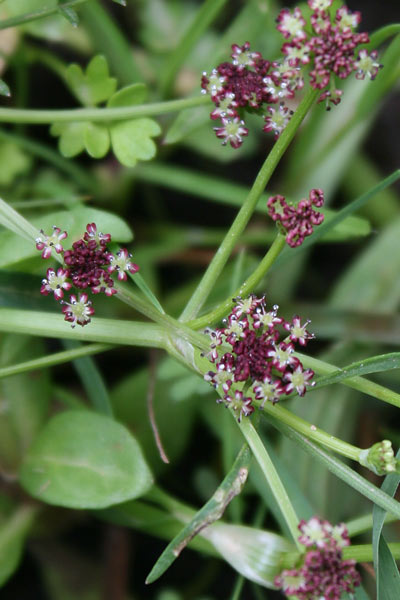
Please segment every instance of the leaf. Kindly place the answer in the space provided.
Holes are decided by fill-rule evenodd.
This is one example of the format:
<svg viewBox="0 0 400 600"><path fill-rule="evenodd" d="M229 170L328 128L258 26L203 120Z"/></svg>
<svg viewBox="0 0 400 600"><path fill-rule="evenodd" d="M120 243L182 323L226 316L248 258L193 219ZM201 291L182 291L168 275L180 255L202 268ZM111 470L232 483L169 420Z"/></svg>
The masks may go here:
<svg viewBox="0 0 400 600"><path fill-rule="evenodd" d="M84 132L84 143L87 151L90 156L97 159L104 157L110 149L110 138L108 128L101 124L88 122Z"/></svg>
<svg viewBox="0 0 400 600"><path fill-rule="evenodd" d="M48 371L39 371L34 374L22 374L4 379L0 383L0 463L3 471L11 475L17 472L23 457L27 449L38 434L47 418L51 397L51 387ZM12 333L8 335L2 335L0 349L0 366L5 367L13 362L40 356L44 351L42 342L23 335L16 335Z"/></svg>
<svg viewBox="0 0 400 600"><path fill-rule="evenodd" d="M112 95L109 99L107 103L107 108L114 108L118 107L135 105L144 103L146 99L148 94L147 87L144 83L135 83L128 86L122 88Z"/></svg>
<svg viewBox="0 0 400 600"><path fill-rule="evenodd" d="M124 7L126 7L126 0L114 0L112 1Z"/></svg>
<svg viewBox="0 0 400 600"><path fill-rule="evenodd" d="M348 378L363 375L400 368L400 355L399 351L394 353L386 354L368 358L351 364L338 370L331 374L321 378L316 381L315 386L311 389L317 389L321 387L338 383Z"/></svg>
<svg viewBox="0 0 400 600"><path fill-rule="evenodd" d="M109 418L87 411L67 411L52 418L38 436L26 455L20 471L20 481L25 490L34 497L50 504L72 508L103 508L139 497L145 493L152 485L152 475L146 463L139 445L125 427Z"/></svg>
<svg viewBox="0 0 400 600"><path fill-rule="evenodd" d="M33 522L37 509L31 506L21 506L0 525L0 585L1 587L17 568L22 554L24 541L26 534Z"/></svg>
<svg viewBox="0 0 400 600"><path fill-rule="evenodd" d="M11 141L5 141L0 144L0 185L6 186L12 183L16 177L24 174L30 169L32 162L31 156L22 151L19 146Z"/></svg>
<svg viewBox="0 0 400 600"><path fill-rule="evenodd" d="M400 579L398 570L395 562L384 538L381 534L386 515L386 511L379 506L375 505L373 509L373 530L372 535L374 568L375 568L377 587L377 600L390 600L393 598L400 597ZM393 497L400 481L400 476L397 474L390 474L385 477L381 487L382 491ZM396 458L400 458L400 449L397 453Z"/></svg>
<svg viewBox="0 0 400 600"><path fill-rule="evenodd" d="M221 518L226 508L235 496L239 494L247 478L249 468L252 457L249 447L245 444L242 448L233 465L221 484L207 503L194 516L190 521L174 539L170 542L157 561L146 579L146 583L152 583L158 579L171 565L193 538L203 530L217 520Z"/></svg>
<svg viewBox="0 0 400 600"><path fill-rule="evenodd" d="M138 160L149 160L155 156L156 152L156 146L151 137L161 134L161 129L157 122L149 118L140 118L140 119L118 122L112 125L110 129L111 135L111 140L114 153L117 158L124 166L131 167L135 166Z"/></svg>
<svg viewBox="0 0 400 600"><path fill-rule="evenodd" d="M69 65L66 71L66 81L72 91L81 103L86 106L94 106L108 99L115 91L117 83L116 79L109 77L109 71L106 58L102 55L97 55L91 60L86 69L85 74L79 64L74 63Z"/></svg>
<svg viewBox="0 0 400 600"><path fill-rule="evenodd" d="M2 79L0 79L0 95L7 96L5 97L9 97L11 96L11 92L9 87L6 82Z"/></svg>
<svg viewBox="0 0 400 600"><path fill-rule="evenodd" d="M77 27L79 24L79 19L78 15L75 10L70 7L63 7L62 4L59 8L59 13L66 18L66 19L73 27Z"/></svg>
<svg viewBox="0 0 400 600"><path fill-rule="evenodd" d="M62 122L57 122L52 125L50 129L51 136L60 136L59 143L59 149L61 154L66 157L69 158L73 157L81 153L85 148L85 132L88 122L70 122L66 123Z"/></svg>

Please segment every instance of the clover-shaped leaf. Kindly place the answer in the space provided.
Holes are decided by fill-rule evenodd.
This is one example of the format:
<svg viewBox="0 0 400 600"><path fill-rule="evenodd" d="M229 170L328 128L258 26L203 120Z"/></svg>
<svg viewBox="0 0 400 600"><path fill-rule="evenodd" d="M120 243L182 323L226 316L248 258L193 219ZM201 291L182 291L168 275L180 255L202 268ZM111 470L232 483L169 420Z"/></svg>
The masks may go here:
<svg viewBox="0 0 400 600"><path fill-rule="evenodd" d="M86 69L85 74L79 65L74 63L68 66L66 73L66 79L69 86L74 94L83 105L93 106L108 99L115 91L117 82L115 78L109 77L109 71L106 59L103 55L97 55L91 60Z"/></svg>
<svg viewBox="0 0 400 600"><path fill-rule="evenodd" d="M135 83L122 88L113 94L109 99L107 103L107 108L113 108L125 106L130 106L143 103L147 97L147 86L143 83Z"/></svg>
<svg viewBox="0 0 400 600"><path fill-rule="evenodd" d="M60 136L59 145L59 149L62 155L69 158L75 156L85 150L94 158L103 158L107 153L110 146L110 138L108 128L101 124L82 121L84 122L54 123L50 130L51 134L55 136Z"/></svg>
<svg viewBox="0 0 400 600"><path fill-rule="evenodd" d="M156 152L156 146L151 137L161 134L161 129L157 122L152 119L146 118L140 118L140 119L118 122L112 125L110 129L112 147L114 153L117 158L124 166L133 167L138 160L149 160L155 156Z"/></svg>
<svg viewBox="0 0 400 600"><path fill-rule="evenodd" d="M55 136L60 136L59 145L59 149L62 155L69 158L81 153L85 147L85 131L87 122L70 122L66 123L62 122L57 122L52 125L50 129L50 133Z"/></svg>

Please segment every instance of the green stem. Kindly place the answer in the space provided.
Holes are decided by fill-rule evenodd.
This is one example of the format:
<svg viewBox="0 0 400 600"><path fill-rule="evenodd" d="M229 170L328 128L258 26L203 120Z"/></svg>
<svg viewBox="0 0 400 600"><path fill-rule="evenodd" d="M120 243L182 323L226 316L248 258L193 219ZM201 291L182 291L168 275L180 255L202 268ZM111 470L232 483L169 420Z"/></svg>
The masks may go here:
<svg viewBox="0 0 400 600"><path fill-rule="evenodd" d="M302 546L298 541L298 526L299 520L283 484L268 453L259 436L250 419L244 417L238 425L243 435L251 449L279 506L294 540L298 548L302 551ZM237 422L235 413L232 413L236 421Z"/></svg>
<svg viewBox="0 0 400 600"><path fill-rule="evenodd" d="M209 351L209 342L208 338L201 334L194 331L187 326L179 322L175 319L164 313L159 312L155 306L149 302L142 299L136 294L126 287L116 284L115 286L118 292L116 297L152 320L157 323L164 326L168 330L172 332L183 340L195 345L201 350L205 351Z"/></svg>
<svg viewBox="0 0 400 600"><path fill-rule="evenodd" d="M340 382L345 385L400 408L400 394L397 393L371 381L359 376L356 376L345 379ZM312 369L317 373L323 375L328 375L339 370L339 368L333 365L297 352L296 354L305 366Z"/></svg>
<svg viewBox="0 0 400 600"><path fill-rule="evenodd" d="M160 87L162 97L168 96L176 75L180 68L187 58L191 50L200 38L217 16L228 0L205 0L196 15L192 23L188 28L169 58L161 74L161 82Z"/></svg>
<svg viewBox="0 0 400 600"><path fill-rule="evenodd" d="M213 310L203 316L188 322L187 325L194 329L200 329L210 325L225 316L230 312L232 305L232 297L244 297L254 290L258 284L263 278L269 269L285 246L286 241L284 235L278 234L272 244L268 251L256 269L240 287L221 304Z"/></svg>
<svg viewBox="0 0 400 600"><path fill-rule="evenodd" d="M67 362L84 356L88 356L106 351L112 349L112 345L97 343L93 343L76 349L59 352L36 359L31 360L8 366L0 369L0 379L25 372L49 367Z"/></svg>
<svg viewBox="0 0 400 600"><path fill-rule="evenodd" d="M266 402L263 408L264 413L271 415L281 422L291 427L295 430L323 446L332 450L341 455L358 462L359 460L360 448L354 446L342 440L331 435L301 418L279 405Z"/></svg>
<svg viewBox="0 0 400 600"><path fill-rule="evenodd" d="M64 321L61 314L37 311L0 308L0 331L55 338L62 338L101 343L123 345L130 345L142 347L152 347L165 349L167 342L167 336L164 328L152 323L125 321L114 319L106 319L94 317L89 326L81 328L71 328L69 324Z"/></svg>
<svg viewBox="0 0 400 600"><path fill-rule="evenodd" d="M8 28L14 27L28 23L42 18L47 17L59 12L63 8L71 8L87 1L88 0L70 0L66 2L61 3L56 6L49 8L43 8L33 12L15 16L4 20L0 22L0 31Z"/></svg>
<svg viewBox="0 0 400 600"><path fill-rule="evenodd" d="M0 122L39 124L51 124L55 122L67 122L90 121L101 122L108 121L132 119L138 117L158 115L204 105L211 102L208 96L197 96L195 97L135 106L130 106L114 108L85 108L52 110L48 110L0 108Z"/></svg>
<svg viewBox="0 0 400 600"><path fill-rule="evenodd" d="M296 431L291 427L283 423L272 417L274 426L285 435L301 447L306 453L310 455L323 465L337 477L356 490L371 501L390 513L396 515L400 519L400 503L361 476L337 458L326 451Z"/></svg>
<svg viewBox="0 0 400 600"><path fill-rule="evenodd" d="M189 321L195 318L209 295L215 283L219 277L232 251L249 221L257 203L276 167L318 95L318 90L310 89L306 94L286 127L274 145L259 172L248 195L220 247L215 255L182 314L180 320Z"/></svg>
<svg viewBox="0 0 400 600"><path fill-rule="evenodd" d="M344 560L353 559L359 562L373 562L373 550L371 544L366 544L364 545L353 545L346 547L342 550ZM393 556L396 560L400 560L400 543L389 543L388 545L391 552Z"/></svg>

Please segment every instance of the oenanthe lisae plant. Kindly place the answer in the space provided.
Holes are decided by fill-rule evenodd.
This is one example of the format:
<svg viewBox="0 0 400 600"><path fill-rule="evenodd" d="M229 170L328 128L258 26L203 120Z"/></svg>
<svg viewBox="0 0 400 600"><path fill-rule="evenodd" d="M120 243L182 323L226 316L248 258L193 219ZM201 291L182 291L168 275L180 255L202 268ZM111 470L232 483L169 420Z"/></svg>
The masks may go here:
<svg viewBox="0 0 400 600"><path fill-rule="evenodd" d="M400 409L400 394L387 387L384 375L400 367L400 353L380 350L385 343L399 344L373 320L374 306L381 301L389 317L399 297L388 287L399 253L398 228L374 255L343 286L345 299L318 312L313 304L290 300L294 285L301 285L307 251L320 241L346 242L370 232L367 203L377 195L391 194L390 185L400 178L399 169L381 181L369 173L361 178L360 196L335 211L327 207L335 192L335 165L343 172L377 106L399 78L400 25L388 25L371 35L358 31L362 15L336 0L309 0L300 7L278 9L274 18L265 2L271 40L258 49L256 2L246 7L215 57L232 57L214 66L207 63L196 92L183 99L169 99L178 80L185 90L184 62L227 2L206 0L164 65L150 27L143 32L147 52L131 74L124 70L124 59L130 60L122 33L99 4L77 0L46 6L26 0L29 11L19 14L7 0L0 29L36 24L52 16L77 25L82 14L82 29L107 56L94 56L85 71L77 64L67 66L47 50L23 40L31 61L40 60L59 77L83 106L69 109L38 110L21 107L26 99L20 65L15 81L16 107L0 107L0 120L19 127L0 131L0 142L11 144L9 152L30 152L56 170L45 183L60 192L66 184L55 181L61 173L71 179L73 201L60 197L65 209L47 213L52 199L0 202L0 246L4 255L0 277L0 330L9 334L0 345L0 378L4 379L0 409L0 585L4 585L18 567L25 538L40 531L54 507L89 511L100 521L145 532L169 541L145 581L152 584L169 568L189 542L199 553L224 559L238 574L232 590L220 597L239 599L244 585L250 585L255 598L264 598L262 587L296 600L336 600L369 598L371 561L374 565L378 600L400 598L400 577L394 560L400 559L400 544L385 542L383 524L400 519L400 505L394 498L400 475L400 462L391 445L400 438L389 426L369 438L357 424L357 401L376 407L380 401ZM131 178L240 207L227 231L184 232L174 224L168 231L157 198L148 196L155 233L151 245L144 242L147 227L138 228L134 263L129 247L132 231L118 213L127 207L118 203ZM269 150L248 192L236 203L236 184L173 167L162 147L191 138L192 147L206 145L212 156L243 156L257 137L258 116L264 133L272 132ZM223 481L203 487L204 506L197 511L165 490L184 490L190 480L173 485L173 471L159 476L171 447L171 469L178 464L179 453L190 455L188 430L199 420L221 443ZM205 245L217 246L199 278L172 295L172 287L161 296L154 264L170 252L191 256L190 247L204 235ZM91 356L124 346L145 348L150 368L130 375L124 404L125 387L110 393ZM90 403L60 383L42 382L37 396L26 375L72 361ZM41 141L28 140L25 125L51 124L51 135L59 137L60 155ZM359 341L370 350L362 352L345 333L354 326L356 298L366 311ZM293 141L295 154L279 189L270 190L270 179ZM64 348L38 357L34 337L63 339ZM326 483L330 472L340 491L330 505ZM108 197L116 201L100 208L88 208L86 202ZM258 211L263 229L261 237L248 223ZM157 379L162 382L164 400L153 407ZM160 131L165 135L158 162L142 164L155 157ZM249 261L243 247L263 246L264 256L252 252ZM352 545L351 538L372 530L372 538ZM12 408L14 381L19 387L18 409ZM198 598L195 588L170 598ZM82 165L72 160L85 149L89 156ZM108 62L124 85L117 91L117 79L109 76ZM152 85L154 102L146 104L147 84ZM100 168L91 170L91 159L105 159ZM161 63L163 75L156 86L154 74ZM180 112L174 121L153 118ZM15 94L2 80L2 95ZM380 384L364 376L380 372ZM359 397L352 404L345 399L355 390ZM208 113L222 147L212 136ZM61 586L54 597L70 597ZM135 412L143 397L147 411ZM352 500L354 489L362 499L363 505ZM194 61L199 75L201 54ZM200 588L209 599L215 592ZM316 316L315 335L310 318ZM386 285L382 301L379 286Z"/></svg>

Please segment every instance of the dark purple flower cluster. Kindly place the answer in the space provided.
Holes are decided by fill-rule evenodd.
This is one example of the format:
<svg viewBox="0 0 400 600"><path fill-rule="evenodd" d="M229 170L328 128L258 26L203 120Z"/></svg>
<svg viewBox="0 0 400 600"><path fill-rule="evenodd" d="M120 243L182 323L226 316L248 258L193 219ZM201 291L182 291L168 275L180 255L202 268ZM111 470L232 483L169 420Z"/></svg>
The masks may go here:
<svg viewBox="0 0 400 600"><path fill-rule="evenodd" d="M282 50L288 64L294 68L309 64L311 68L309 74L311 87L322 90L329 85L329 89L322 93L318 101L326 100L328 109L328 103L339 104L342 92L335 87L334 76L343 79L347 78L352 72L356 71L356 77L362 79L367 76L374 80L381 66L376 60L377 56L376 50L368 54L368 50L362 49L356 56L356 49L359 45L369 43L369 36L366 32L356 33L355 30L361 21L361 12L352 12L345 6L339 7L332 19L329 10L333 0L308 0L308 4L313 11L310 18L311 36L306 30L306 22L299 8L295 8L293 12L288 9L283 9L277 18L278 29L288 41L283 45Z"/></svg>
<svg viewBox="0 0 400 600"><path fill-rule="evenodd" d="M299 8L281 10L277 19L277 28L286 40L282 47L283 60L269 62L260 53L251 51L249 42L232 45L232 61L222 63L212 70L210 74L204 72L201 81L202 93L210 95L215 107L210 115L213 120L221 118L221 126L214 128L223 145L230 143L233 148L239 148L248 132L243 117L244 111L261 113L265 120L264 132L273 131L276 139L287 125L293 112L286 103L294 98L296 92L304 87L304 70L309 69L309 81L312 88L324 90L318 101L326 101L327 108L340 102L342 91L335 86L335 78L345 79L355 70L358 79L375 78L381 66L377 61L377 52L363 49L356 55L356 47L369 42L368 33L356 33L355 29L361 21L361 15L358 11L353 13L345 6L340 7L332 20L329 11L332 0L309 0L308 4L313 11L308 24Z"/></svg>
<svg viewBox="0 0 400 600"><path fill-rule="evenodd" d="M301 199L296 206L287 204L284 196L278 195L270 197L267 203L268 213L274 221L279 222L286 232L286 240L289 246L293 247L300 246L303 242L305 237L311 235L313 231L313 227L322 223L324 219L324 215L312 208L313 206L320 207L324 205L324 192L320 189L312 189L309 194L309 199Z"/></svg>
<svg viewBox="0 0 400 600"><path fill-rule="evenodd" d="M288 596L294 596L300 600L340 600L344 592L353 593L355 588L361 584L360 576L356 569L354 560L342 560L342 548L350 544L347 529L343 523L333 527L329 522L313 516L309 521L300 521L299 528L301 534L298 540L308 549L304 556L302 567L285 570L275 578L275 585L281 589Z"/></svg>
<svg viewBox="0 0 400 600"><path fill-rule="evenodd" d="M314 374L311 369L304 370L302 363L294 354L294 346L296 342L303 346L315 336L307 331L308 320L302 325L299 317L295 316L290 323L277 315L278 305L267 311L265 299L252 295L245 299L238 298L234 299L235 305L231 313L224 321L224 327L215 330L207 329L212 341L208 358L216 366L216 370L207 372L204 378L220 391L225 404L232 406L237 413L239 422L242 415L247 416L254 412L253 399L260 400L261 409L267 401L276 403L282 394L288 394L295 390L300 396L304 395ZM232 386L241 382L245 384L246 392L237 389L231 390ZM283 340L278 326L282 327L288 333Z"/></svg>
<svg viewBox="0 0 400 600"><path fill-rule="evenodd" d="M111 241L111 235L98 232L95 223L89 223L83 237L72 244L72 248L64 251L61 241L69 235L54 225L52 235L47 235L41 230L40 235L36 240L36 248L42 252L42 258L46 259L51 257L52 249L63 256L64 265L56 271L50 267L47 271L47 277L42 281L41 294L46 295L53 293L56 300L60 302L63 306L62 310L65 316L65 320L71 322L73 327L77 324L83 326L89 323L94 310L86 292L88 287L93 294L104 293L109 296L117 293L111 274L116 271L120 280L127 280L127 272L134 274L139 270L139 266L131 262L130 255L126 249L120 249L115 256L108 250L107 246ZM74 294L70 296L70 303L63 301L64 291L69 291L73 286L83 291L78 297Z"/></svg>

